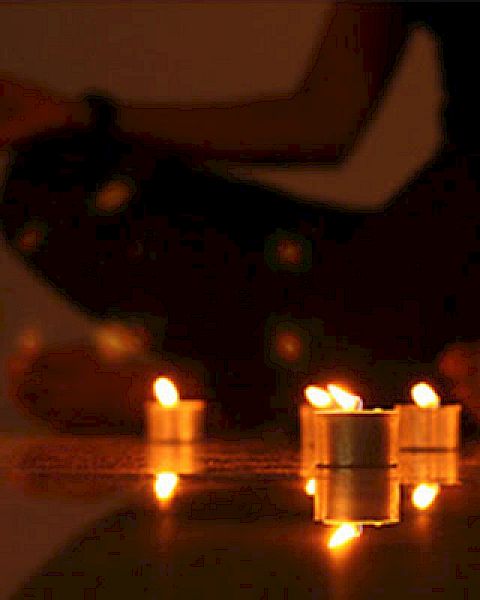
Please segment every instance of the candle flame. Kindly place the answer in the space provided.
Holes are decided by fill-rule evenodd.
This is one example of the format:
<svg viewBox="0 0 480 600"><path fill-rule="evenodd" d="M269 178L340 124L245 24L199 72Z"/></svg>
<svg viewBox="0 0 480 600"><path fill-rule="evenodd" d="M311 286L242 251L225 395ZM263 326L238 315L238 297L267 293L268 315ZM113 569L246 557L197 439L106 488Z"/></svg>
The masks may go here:
<svg viewBox="0 0 480 600"><path fill-rule="evenodd" d="M412 493L412 503L417 509L424 510L431 506L435 499L438 495L441 487L437 484L429 484L423 483L416 486Z"/></svg>
<svg viewBox="0 0 480 600"><path fill-rule="evenodd" d="M312 385L310 385L305 388L304 393L305 397L310 404L315 408L320 408L320 409L329 407L333 404L333 400L331 396L327 391L322 388Z"/></svg>
<svg viewBox="0 0 480 600"><path fill-rule="evenodd" d="M313 496L315 495L316 487L316 482L315 478L311 478L307 480L305 487L305 491L308 496Z"/></svg>
<svg viewBox="0 0 480 600"><path fill-rule="evenodd" d="M425 382L420 382L411 387L411 395L414 402L421 408L438 408L440 404L440 398L431 386Z"/></svg>
<svg viewBox="0 0 480 600"><path fill-rule="evenodd" d="M327 387L329 393L342 410L350 411L355 410L361 410L363 406L363 403L361 398L348 392L339 386L334 384L329 384Z"/></svg>
<svg viewBox="0 0 480 600"><path fill-rule="evenodd" d="M356 525L349 523L345 523L340 525L331 536L328 543L328 547L333 549L334 548L340 547L345 545L352 540L360 536L362 532L362 526Z"/></svg>
<svg viewBox="0 0 480 600"><path fill-rule="evenodd" d="M176 387L172 381L164 377L160 377L155 380L154 385L154 392L155 396L162 406L167 407L173 407L177 405L179 400L178 392Z"/></svg>
<svg viewBox="0 0 480 600"><path fill-rule="evenodd" d="M160 500L166 500L172 497L173 494L178 483L178 477L176 473L170 472L163 472L156 475L155 479L154 488L156 497Z"/></svg>

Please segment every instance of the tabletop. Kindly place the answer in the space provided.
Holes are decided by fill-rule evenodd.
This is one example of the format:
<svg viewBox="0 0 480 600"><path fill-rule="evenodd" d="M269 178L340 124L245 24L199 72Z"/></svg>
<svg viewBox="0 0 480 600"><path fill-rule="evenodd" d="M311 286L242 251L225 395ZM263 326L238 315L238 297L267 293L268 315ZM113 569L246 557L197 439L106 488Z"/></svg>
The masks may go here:
<svg viewBox="0 0 480 600"><path fill-rule="evenodd" d="M0 436L0 505L2 576L0 580L0 598L58 600L129 598L220 598L268 600L314 598L349 599L392 598L475 599L480 589L480 446L473 442L458 452L402 453L399 466L385 469L315 469L302 455L296 442L280 436L257 436L234 440L210 440L192 445L154 445L132 437Z"/></svg>

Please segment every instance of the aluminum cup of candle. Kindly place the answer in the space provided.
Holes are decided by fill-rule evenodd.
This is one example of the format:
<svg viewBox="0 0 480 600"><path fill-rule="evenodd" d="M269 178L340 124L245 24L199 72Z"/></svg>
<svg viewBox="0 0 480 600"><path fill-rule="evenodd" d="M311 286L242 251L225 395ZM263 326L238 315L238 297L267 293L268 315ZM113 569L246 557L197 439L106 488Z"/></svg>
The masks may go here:
<svg viewBox="0 0 480 600"><path fill-rule="evenodd" d="M424 450L454 450L460 448L460 420L461 408L460 404L440 405L440 399L432 387L422 382L413 386L411 391L414 404L400 404L395 407L399 413L399 445L401 449Z"/></svg>
<svg viewBox="0 0 480 600"><path fill-rule="evenodd" d="M329 525L347 523L358 525L372 525L379 526L398 523L400 519L400 489L397 469L383 468L366 468L362 469L348 468L331 469L317 466L315 482L314 521Z"/></svg>
<svg viewBox="0 0 480 600"><path fill-rule="evenodd" d="M146 406L146 422L148 439L152 442L173 443L187 443L199 441L204 437L205 402L201 400L179 400L176 388L172 382L165 378L158 378L154 384L154 392L157 400L148 402Z"/></svg>
<svg viewBox="0 0 480 600"><path fill-rule="evenodd" d="M180 475L188 475L200 473L204 464L198 451L198 447L194 444L186 443L154 443L147 446L148 472L154 474L161 472L174 472Z"/></svg>
<svg viewBox="0 0 480 600"><path fill-rule="evenodd" d="M401 451L399 454L399 461L400 483L407 485L415 485L423 483L436 483L448 486L459 484L459 452L451 451L442 452L425 450L421 452L413 451Z"/></svg>
<svg viewBox="0 0 480 600"><path fill-rule="evenodd" d="M398 465L398 412L394 410L372 409L374 410L341 411L325 411L316 413L316 443L315 458L317 466L340 467L389 467Z"/></svg>

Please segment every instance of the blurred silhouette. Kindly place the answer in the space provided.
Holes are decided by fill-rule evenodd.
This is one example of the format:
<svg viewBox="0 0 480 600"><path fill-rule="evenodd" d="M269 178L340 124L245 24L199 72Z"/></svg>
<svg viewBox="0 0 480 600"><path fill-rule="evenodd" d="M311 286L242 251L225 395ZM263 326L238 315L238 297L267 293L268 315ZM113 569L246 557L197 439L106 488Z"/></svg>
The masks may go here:
<svg viewBox="0 0 480 600"><path fill-rule="evenodd" d="M312 66L291 97L208 107L118 106L95 95L80 104L37 89L27 95L20 84L4 83L5 113L13 116L0 131L0 138L14 148L14 158L6 185L1 215L6 238L22 259L79 307L98 317L137 320L152 333L152 349L177 357L180 364L187 357L201 361L210 375L207 386L233 422L245 427L280 414L294 416L293 402L308 379L350 379L364 398L385 405L403 393L415 375L438 375L433 361L446 344L479 337L475 329L477 272L480 264L478 239L478 100L470 60L476 53L477 4L409 3L340 3L333 9L325 37ZM353 214L215 174L206 166L212 161L276 162L337 162L347 155L370 119L401 56L411 27L418 23L428 26L438 38L447 96L444 113L445 143L440 155L377 214Z"/></svg>

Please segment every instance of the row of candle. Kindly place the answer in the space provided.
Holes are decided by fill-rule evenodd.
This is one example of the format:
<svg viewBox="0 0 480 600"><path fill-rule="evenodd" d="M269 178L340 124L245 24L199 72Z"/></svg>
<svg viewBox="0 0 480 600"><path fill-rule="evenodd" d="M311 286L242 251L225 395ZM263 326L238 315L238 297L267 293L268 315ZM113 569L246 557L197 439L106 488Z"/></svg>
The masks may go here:
<svg viewBox="0 0 480 600"><path fill-rule="evenodd" d="M456 404L440 406L440 399L433 389L423 382L412 387L413 405L399 404L392 410L372 409L364 411L362 399L333 384L324 389L314 386L307 387L305 391L306 402L301 405L299 411L302 445L303 454L309 456L314 464L326 466L371 467L386 467L398 464L398 453L401 449L424 450L453 450L459 447L460 419L460 405Z"/></svg>
<svg viewBox="0 0 480 600"><path fill-rule="evenodd" d="M398 449L432 449L441 450L456 449L459 445L459 432L460 404L440 406L440 398L430 386L422 382L412 387L413 404L397 404L393 410L364 410L361 398L331 383L326 389L309 385L305 390L306 402L300 405L299 411L302 446L303 450L314 453L316 464L339 466L390 466L398 463ZM149 440L156 442L195 442L203 437L205 411L205 402L201 400L180 400L176 386L167 378L159 377L154 383L154 392L158 402L148 402L146 406L146 421Z"/></svg>

